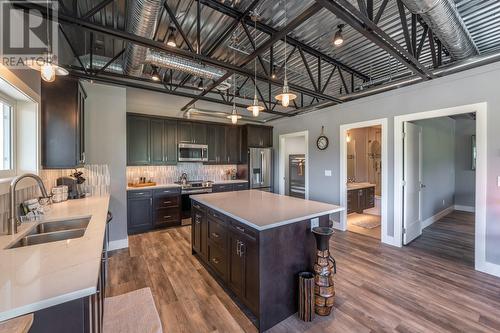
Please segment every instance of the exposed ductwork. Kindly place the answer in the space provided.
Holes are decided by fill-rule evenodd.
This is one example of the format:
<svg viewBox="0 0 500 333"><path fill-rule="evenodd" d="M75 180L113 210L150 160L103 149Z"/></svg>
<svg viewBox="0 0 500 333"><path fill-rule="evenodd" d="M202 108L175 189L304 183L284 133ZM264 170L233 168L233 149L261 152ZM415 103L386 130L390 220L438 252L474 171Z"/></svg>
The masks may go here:
<svg viewBox="0 0 500 333"><path fill-rule="evenodd" d="M93 54L92 59L92 65L94 69L99 69L105 66L111 59L111 58L106 57ZM105 71L119 74L123 74L123 67L121 62L116 61L107 66ZM90 68L90 54L87 54L80 56L80 59L85 68ZM77 67L79 65L78 60L77 62L76 58L74 63Z"/></svg>
<svg viewBox="0 0 500 333"><path fill-rule="evenodd" d="M134 0L136 1L131 1L128 7L129 9L127 14L128 20L126 27L127 32L143 37L151 39L154 37L154 30L157 24L159 14L165 0ZM125 52L124 68L125 74L136 76L141 76L143 71L143 65L146 57L147 49L146 47L130 43L129 43Z"/></svg>
<svg viewBox="0 0 500 333"><path fill-rule="evenodd" d="M456 6L452 0L401 0L413 14L419 14L433 32L439 39L449 52L453 59L457 60L461 60L478 54L478 50L467 29L461 17L456 8Z"/></svg>
<svg viewBox="0 0 500 333"><path fill-rule="evenodd" d="M183 72L199 77L208 79L217 80L225 74L225 72L213 67L209 67L199 63L186 58L184 58L150 49L148 49L145 59L145 62L159 67L171 69Z"/></svg>

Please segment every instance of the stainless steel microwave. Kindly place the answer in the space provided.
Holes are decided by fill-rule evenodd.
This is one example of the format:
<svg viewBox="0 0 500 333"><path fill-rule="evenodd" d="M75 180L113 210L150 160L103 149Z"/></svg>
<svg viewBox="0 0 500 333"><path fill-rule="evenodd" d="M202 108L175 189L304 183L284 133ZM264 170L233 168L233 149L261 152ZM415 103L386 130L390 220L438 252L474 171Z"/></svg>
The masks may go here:
<svg viewBox="0 0 500 333"><path fill-rule="evenodd" d="M178 162L208 162L208 146L201 144L193 144L180 143L178 146Z"/></svg>

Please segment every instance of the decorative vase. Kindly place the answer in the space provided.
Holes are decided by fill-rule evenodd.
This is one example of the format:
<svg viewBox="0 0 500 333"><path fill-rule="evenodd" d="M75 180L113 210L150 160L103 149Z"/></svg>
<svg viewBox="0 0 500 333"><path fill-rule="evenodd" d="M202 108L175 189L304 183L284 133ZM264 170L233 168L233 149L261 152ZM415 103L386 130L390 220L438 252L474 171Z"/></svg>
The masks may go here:
<svg viewBox="0 0 500 333"><path fill-rule="evenodd" d="M315 306L314 299L314 289L315 283L314 278L314 274L310 272L300 272L299 275L299 306L298 315L300 319L306 322L312 321L314 317L314 310Z"/></svg>
<svg viewBox="0 0 500 333"><path fill-rule="evenodd" d="M334 232L333 228L325 227L315 227L312 231L316 239L317 247L316 256L316 260L314 265L315 281L314 291L315 295L315 313L321 316L326 316L330 314L333 307L335 294L333 274L336 274L336 264L334 258L330 255L329 246L329 241Z"/></svg>

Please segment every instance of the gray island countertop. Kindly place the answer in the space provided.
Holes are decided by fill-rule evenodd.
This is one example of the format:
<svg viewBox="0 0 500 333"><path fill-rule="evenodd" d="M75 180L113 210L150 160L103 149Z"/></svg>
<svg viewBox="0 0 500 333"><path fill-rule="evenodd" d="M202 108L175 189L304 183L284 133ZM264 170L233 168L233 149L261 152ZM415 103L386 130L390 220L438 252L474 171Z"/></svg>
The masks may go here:
<svg viewBox="0 0 500 333"><path fill-rule="evenodd" d="M333 213L343 211L343 207L311 200L307 200L255 190L240 191L192 195L192 199L208 207L218 211L236 220L260 231Z"/></svg>

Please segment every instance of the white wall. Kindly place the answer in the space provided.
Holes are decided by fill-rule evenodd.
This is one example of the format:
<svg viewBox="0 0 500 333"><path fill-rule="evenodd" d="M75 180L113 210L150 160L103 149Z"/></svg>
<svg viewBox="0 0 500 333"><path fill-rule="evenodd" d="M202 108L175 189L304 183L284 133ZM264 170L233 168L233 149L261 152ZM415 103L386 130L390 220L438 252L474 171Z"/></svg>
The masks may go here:
<svg viewBox="0 0 500 333"><path fill-rule="evenodd" d="M111 247L122 245L126 247L127 233L126 162L126 88L82 82L88 96L85 102L85 138L87 162L91 164L108 164L111 176L110 183L110 210L114 217L110 227L110 235Z"/></svg>
<svg viewBox="0 0 500 333"><path fill-rule="evenodd" d="M500 176L500 132L497 127L500 122L500 95L498 91L498 79L500 75L500 63L496 63L446 77L430 81L327 108L323 110L287 119L280 119L271 123L274 127L274 146L278 147L279 134L309 130L310 182L310 199L334 203L339 203L339 146L338 142L340 125L381 118L388 118L388 134L389 146L387 167L389 175L393 175L394 151L394 116L484 102L488 102L487 165L487 190L486 261L500 265L500 248L497 244L500 240L500 189L497 185L497 176ZM324 151L319 151L314 144L321 131L321 126L325 126L325 133L330 139L330 147ZM394 232L394 223L393 210L389 208L387 235L392 237ZM394 188L393 177L389 177L388 194L389 203L394 199ZM333 169L333 177L325 177L324 169Z"/></svg>
<svg viewBox="0 0 500 333"><path fill-rule="evenodd" d="M416 121L412 122L422 128L422 181L425 186L421 193L422 202L421 203L422 221L423 221L454 205L455 183L455 120L449 117L436 118Z"/></svg>
<svg viewBox="0 0 500 333"><path fill-rule="evenodd" d="M455 122L455 198L455 204L463 206L472 207L475 205L475 178L476 174L475 170L472 170L472 137L476 132L476 121L471 119L457 119Z"/></svg>
<svg viewBox="0 0 500 333"><path fill-rule="evenodd" d="M305 136L298 136L296 137L289 137L285 138L285 194L289 196L289 155L298 154L306 154L306 149Z"/></svg>

